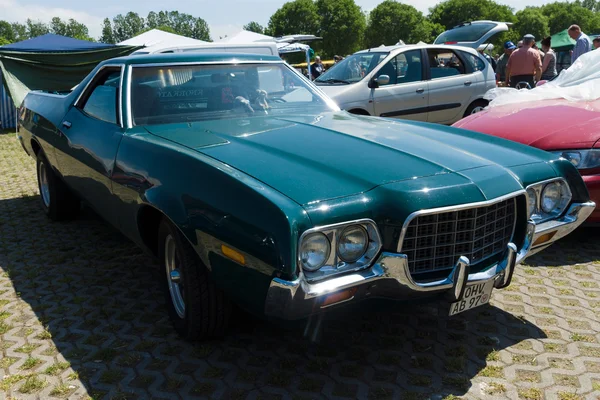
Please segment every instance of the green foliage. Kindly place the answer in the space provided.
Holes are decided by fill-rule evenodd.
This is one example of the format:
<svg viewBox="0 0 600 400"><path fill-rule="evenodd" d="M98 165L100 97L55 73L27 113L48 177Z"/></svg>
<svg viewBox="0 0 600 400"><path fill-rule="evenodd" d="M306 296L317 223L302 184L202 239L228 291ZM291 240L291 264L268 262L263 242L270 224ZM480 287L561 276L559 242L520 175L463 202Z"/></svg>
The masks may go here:
<svg viewBox="0 0 600 400"><path fill-rule="evenodd" d="M0 45L4 44L8 44L14 42L15 40L15 33L12 28L11 24L6 21L0 20Z"/></svg>
<svg viewBox="0 0 600 400"><path fill-rule="evenodd" d="M365 43L366 47L374 47L383 44L388 45L392 45L402 40L406 43L416 43L420 41L429 42L431 40L433 25L426 20L422 13L412 6L400 3L394 0L385 0L372 10L369 15L369 19L365 34Z"/></svg>
<svg viewBox="0 0 600 400"><path fill-rule="evenodd" d="M360 7L352 0L317 0L316 3L318 15L320 16L320 26L317 32L319 36L323 37L323 50L325 54L331 56L335 54L350 54L360 49L362 40L366 27L366 19Z"/></svg>
<svg viewBox="0 0 600 400"><path fill-rule="evenodd" d="M72 19L65 21L62 20L58 17L54 17L51 21L49 26L50 32L55 34L74 38L82 40L94 40L89 37L88 30L87 26Z"/></svg>
<svg viewBox="0 0 600 400"><path fill-rule="evenodd" d="M115 42L120 42L135 36L137 35L145 28L144 19L140 17L137 13L129 12L125 15L119 14L113 18L113 33Z"/></svg>
<svg viewBox="0 0 600 400"><path fill-rule="evenodd" d="M508 22L514 22L513 10L509 6L500 4L492 0L446 0L430 8L430 14L429 18L432 22L437 23L449 29L465 21L484 20L490 20Z"/></svg>
<svg viewBox="0 0 600 400"><path fill-rule="evenodd" d="M102 36L100 37L99 41L105 43L114 44L116 43L111 23L109 19L105 18L103 22Z"/></svg>
<svg viewBox="0 0 600 400"><path fill-rule="evenodd" d="M264 34L265 28L257 22L253 21L252 21L247 24L243 26L243 29L247 31L258 33L260 34Z"/></svg>
<svg viewBox="0 0 600 400"><path fill-rule="evenodd" d="M169 32L192 38L206 41L210 41L211 39L208 25L204 19L176 11L162 11L158 12L150 12L145 21L145 29L140 30L140 32L151 29L158 29Z"/></svg>
<svg viewBox="0 0 600 400"><path fill-rule="evenodd" d="M516 22L512 29L516 37L513 39L517 40L528 34L533 34L538 41L550 35L549 22L548 18L546 17L538 7L529 7L516 13Z"/></svg>
<svg viewBox="0 0 600 400"><path fill-rule="evenodd" d="M599 15L577 2L572 3L566 2L553 2L545 5L541 7L541 11L548 19L549 31L553 34L561 31L573 24L579 25L584 32L593 33L594 30L600 27Z"/></svg>
<svg viewBox="0 0 600 400"><path fill-rule="evenodd" d="M320 23L320 18L315 3L311 0L295 0L286 3L273 14L270 18L266 34L273 36L282 36L288 34L314 34L319 31Z"/></svg>
<svg viewBox="0 0 600 400"><path fill-rule="evenodd" d="M50 32L48 25L40 21L34 21L28 18L25 25L26 27L26 32L27 38L32 38L46 34Z"/></svg>

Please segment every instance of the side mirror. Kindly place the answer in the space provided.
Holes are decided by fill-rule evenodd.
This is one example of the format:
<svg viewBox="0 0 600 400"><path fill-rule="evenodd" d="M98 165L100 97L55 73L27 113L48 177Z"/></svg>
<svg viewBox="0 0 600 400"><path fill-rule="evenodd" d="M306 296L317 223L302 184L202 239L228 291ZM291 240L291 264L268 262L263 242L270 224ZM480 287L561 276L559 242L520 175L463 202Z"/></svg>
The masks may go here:
<svg viewBox="0 0 600 400"><path fill-rule="evenodd" d="M379 77L374 80L379 84L377 85L385 85L389 84L390 80L390 79L389 75L380 75Z"/></svg>

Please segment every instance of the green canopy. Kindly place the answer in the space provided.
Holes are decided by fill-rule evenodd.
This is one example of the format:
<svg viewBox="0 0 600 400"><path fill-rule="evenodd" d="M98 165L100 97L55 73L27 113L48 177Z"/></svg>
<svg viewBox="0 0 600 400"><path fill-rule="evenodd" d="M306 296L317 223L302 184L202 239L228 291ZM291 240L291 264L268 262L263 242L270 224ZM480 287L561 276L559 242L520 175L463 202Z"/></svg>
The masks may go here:
<svg viewBox="0 0 600 400"><path fill-rule="evenodd" d="M553 50L557 52L564 51L568 51L573 49L575 45L575 40L571 39L568 34L568 28L562 31L555 34L551 36L551 46ZM537 42L537 46L541 48L541 41Z"/></svg>
<svg viewBox="0 0 600 400"><path fill-rule="evenodd" d="M44 35L44 36L26 41L0 47L0 67L3 77L3 83L17 108L30 90L59 91L68 91L74 87L102 61L112 58L127 55L141 47L135 46L119 46L87 42L58 36L58 39L69 39L57 42L57 35ZM83 42L78 46L78 42Z"/></svg>

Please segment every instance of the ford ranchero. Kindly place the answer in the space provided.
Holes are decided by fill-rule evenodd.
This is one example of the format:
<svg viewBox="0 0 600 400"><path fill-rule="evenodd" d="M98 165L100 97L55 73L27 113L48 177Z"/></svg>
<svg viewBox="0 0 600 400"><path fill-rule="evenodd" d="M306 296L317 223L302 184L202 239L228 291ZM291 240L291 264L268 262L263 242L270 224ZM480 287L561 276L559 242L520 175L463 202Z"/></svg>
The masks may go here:
<svg viewBox="0 0 600 400"><path fill-rule="evenodd" d="M446 302L452 315L487 303L493 290L509 286L516 265L527 256L541 250L579 226L595 207L575 166L559 156L505 140L455 128L422 123L353 115L341 110L317 88L277 57L252 55L184 54L180 55L141 55L104 61L69 94L61 96L35 92L28 94L20 108L18 137L27 153L36 159L42 207L53 221L73 217L84 201L123 234L158 257L170 315L177 331L188 340L219 336L225 332L233 303L254 314L280 320L300 320L373 298L412 301L428 298Z"/></svg>

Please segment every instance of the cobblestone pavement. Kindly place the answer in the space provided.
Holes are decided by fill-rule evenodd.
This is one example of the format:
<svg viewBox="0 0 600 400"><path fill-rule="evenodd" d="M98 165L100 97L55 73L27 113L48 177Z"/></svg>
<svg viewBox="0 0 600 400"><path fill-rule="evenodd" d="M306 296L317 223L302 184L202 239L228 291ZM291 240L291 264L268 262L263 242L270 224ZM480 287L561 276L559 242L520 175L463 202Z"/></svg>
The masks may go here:
<svg viewBox="0 0 600 400"><path fill-rule="evenodd" d="M155 262L89 211L73 222L52 224L40 210L33 161L26 156L11 133L0 136L0 398L165 398L268 399L311 398L419 399L423 398L600 399L600 292L597 276L600 271L600 234L593 229L581 230L518 268L511 287L494 292L492 304L450 319L444 306L397 306L387 312L329 316L325 321L321 343L313 345L302 338L302 329L286 329L246 317L225 340L191 344L178 339L170 325L157 283Z"/></svg>

